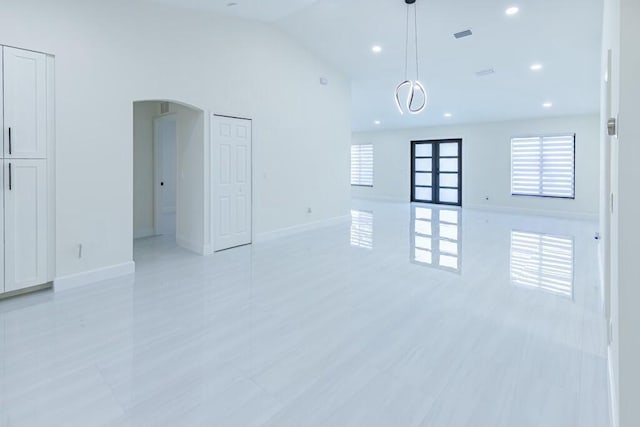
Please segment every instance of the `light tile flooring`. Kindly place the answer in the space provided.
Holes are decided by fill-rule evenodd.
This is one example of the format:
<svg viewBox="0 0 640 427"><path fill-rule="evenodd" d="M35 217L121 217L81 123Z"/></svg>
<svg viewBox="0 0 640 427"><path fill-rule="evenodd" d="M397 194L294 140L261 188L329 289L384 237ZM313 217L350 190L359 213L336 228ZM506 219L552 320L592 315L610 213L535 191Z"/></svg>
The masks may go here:
<svg viewBox="0 0 640 427"><path fill-rule="evenodd" d="M46 292L0 302L0 426L260 426L530 426L608 426L606 339L597 278L597 244L593 241L594 223L508 215L476 211L354 201L353 221L204 257L194 256L160 237L135 242L136 275L61 293Z"/></svg>

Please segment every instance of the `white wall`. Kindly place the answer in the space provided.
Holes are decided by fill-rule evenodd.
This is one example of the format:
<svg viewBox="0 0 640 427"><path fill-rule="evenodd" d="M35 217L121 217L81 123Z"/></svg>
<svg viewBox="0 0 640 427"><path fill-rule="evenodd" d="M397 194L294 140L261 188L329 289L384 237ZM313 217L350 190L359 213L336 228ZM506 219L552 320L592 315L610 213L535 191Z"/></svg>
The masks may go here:
<svg viewBox="0 0 640 427"><path fill-rule="evenodd" d="M410 141L417 140L463 138L463 207L487 208L557 215L570 215L595 219L598 215L599 143L599 116L584 116L499 122L364 133L353 133L352 144L374 143L374 188L352 187L352 196L401 201L410 201ZM576 199L570 200L511 196L510 177L510 138L516 136L564 133L576 133Z"/></svg>
<svg viewBox="0 0 640 427"><path fill-rule="evenodd" d="M56 54L57 218L57 276L67 276L131 261L133 229L132 123L133 100L177 100L212 112L252 118L254 139L255 207L254 229L259 233L347 214L349 207L348 157L350 138L350 91L347 79L281 33L263 24L127 0L3 0L0 43ZM83 243L84 255L81 260L76 256L78 243ZM327 76L329 86L319 86L319 76ZM305 213L309 206L314 208L312 216ZM99 105L99 111L86 105Z"/></svg>
<svg viewBox="0 0 640 427"><path fill-rule="evenodd" d="M133 107L133 160L134 166L133 171L134 175L133 182L133 238L139 238L154 235L154 160L153 137L153 117L159 114L159 102L136 102Z"/></svg>
<svg viewBox="0 0 640 427"><path fill-rule="evenodd" d="M637 102L640 97L640 51L638 47L640 32L637 22L640 17L640 3L636 0L607 0L605 4L604 37L603 50L612 49L613 55L612 71L611 116L619 118L618 136L611 141L611 189L614 201L611 217L611 244L610 309L613 334L609 353L612 378L612 392L614 411L614 425L629 427L640 425L640 408L638 401L640 390L640 289L637 282L640 275L640 264L638 260L640 233L640 203L638 187L640 172L638 165L640 161L640 107ZM608 205L608 199L601 202Z"/></svg>
<svg viewBox="0 0 640 427"><path fill-rule="evenodd" d="M204 247L208 237L205 232L205 222L208 218L205 214L205 189L205 141L204 112L171 103L168 110L176 115L177 159L176 212L176 240L179 245L201 254L206 252Z"/></svg>

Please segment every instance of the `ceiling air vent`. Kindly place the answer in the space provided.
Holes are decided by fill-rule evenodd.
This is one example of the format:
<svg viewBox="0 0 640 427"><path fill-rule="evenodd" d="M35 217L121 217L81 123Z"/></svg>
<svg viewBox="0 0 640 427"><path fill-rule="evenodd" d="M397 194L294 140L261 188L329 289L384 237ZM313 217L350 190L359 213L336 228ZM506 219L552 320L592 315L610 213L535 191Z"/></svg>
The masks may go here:
<svg viewBox="0 0 640 427"><path fill-rule="evenodd" d="M482 77L494 74L495 72L496 71L492 68L487 68L489 69L485 69L478 71L475 73L477 77Z"/></svg>
<svg viewBox="0 0 640 427"><path fill-rule="evenodd" d="M454 36L457 40L458 39L470 36L472 35L472 31L469 29L463 31L455 33Z"/></svg>

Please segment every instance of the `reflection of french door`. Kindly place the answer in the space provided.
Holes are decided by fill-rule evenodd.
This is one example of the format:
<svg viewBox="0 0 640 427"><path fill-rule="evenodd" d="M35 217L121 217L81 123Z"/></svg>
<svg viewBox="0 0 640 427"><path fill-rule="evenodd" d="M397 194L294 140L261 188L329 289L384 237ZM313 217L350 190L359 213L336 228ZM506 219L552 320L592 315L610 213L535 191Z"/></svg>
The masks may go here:
<svg viewBox="0 0 640 427"><path fill-rule="evenodd" d="M411 146L411 201L462 206L462 139L448 139L446 140L412 141Z"/></svg>

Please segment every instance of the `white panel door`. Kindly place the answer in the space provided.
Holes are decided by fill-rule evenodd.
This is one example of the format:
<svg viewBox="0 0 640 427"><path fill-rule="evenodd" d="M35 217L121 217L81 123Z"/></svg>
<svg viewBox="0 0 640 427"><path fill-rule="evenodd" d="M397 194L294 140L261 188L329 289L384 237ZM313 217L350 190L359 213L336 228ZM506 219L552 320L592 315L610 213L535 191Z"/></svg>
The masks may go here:
<svg viewBox="0 0 640 427"><path fill-rule="evenodd" d="M176 122L174 116L164 116L154 119L155 184L156 192L155 220L156 228L156 234L167 235L175 235L176 231L176 212L177 146Z"/></svg>
<svg viewBox="0 0 640 427"><path fill-rule="evenodd" d="M245 119L241 119L218 116L213 116L212 129L213 156L212 169L214 196L212 214L214 227L214 249L218 251L251 243L252 217L252 188L251 163L252 121Z"/></svg>
<svg viewBox="0 0 640 427"><path fill-rule="evenodd" d="M0 161L0 188L3 190L0 190L0 294L5 292L5 285L4 256L4 195L5 191L4 182L4 161Z"/></svg>
<svg viewBox="0 0 640 427"><path fill-rule="evenodd" d="M4 160L5 240L5 291L8 292L46 283L47 279L47 247L48 243L47 220L47 160L22 159L16 160Z"/></svg>
<svg viewBox="0 0 640 427"><path fill-rule="evenodd" d="M4 122L4 67L4 47L0 47L0 95L0 113L0 128L2 131L0 138L0 156L4 159L4 151L5 153L4 144L5 129Z"/></svg>
<svg viewBox="0 0 640 427"><path fill-rule="evenodd" d="M4 148L5 158L46 158L47 124L46 55L19 49L3 47L4 69Z"/></svg>

